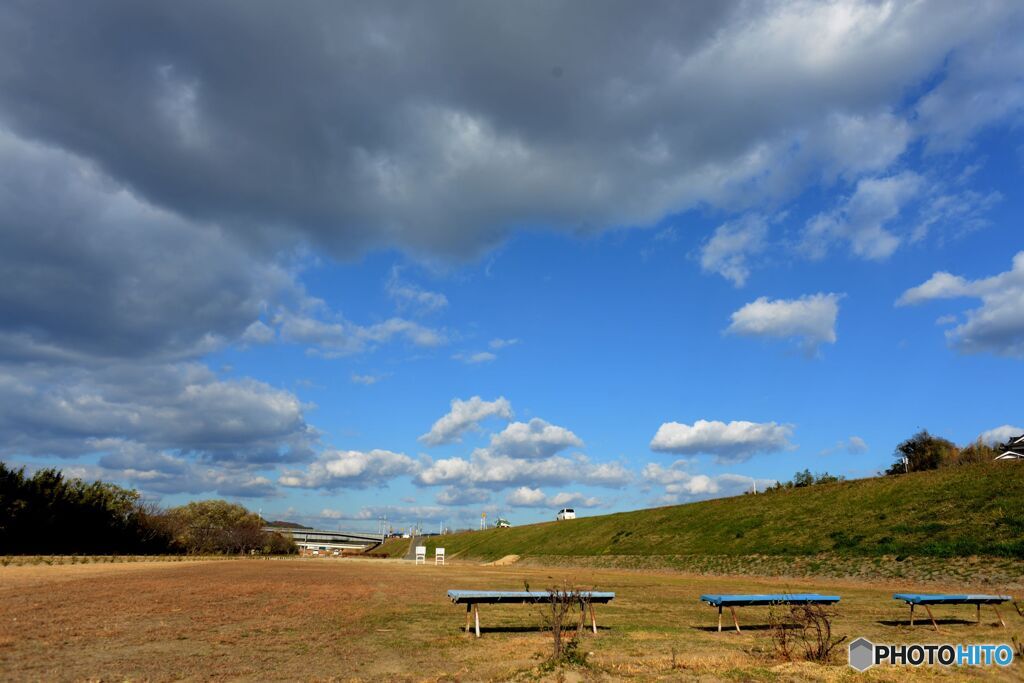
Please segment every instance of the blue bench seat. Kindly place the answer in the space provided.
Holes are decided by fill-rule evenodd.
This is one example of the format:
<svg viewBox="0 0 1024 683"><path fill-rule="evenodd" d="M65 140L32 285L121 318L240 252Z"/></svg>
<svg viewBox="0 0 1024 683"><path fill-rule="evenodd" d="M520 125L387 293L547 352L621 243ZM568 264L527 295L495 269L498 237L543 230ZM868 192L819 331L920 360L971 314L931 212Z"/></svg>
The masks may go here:
<svg viewBox="0 0 1024 683"><path fill-rule="evenodd" d="M812 593L806 594L706 594L700 596L700 600L710 606L718 608L718 632L722 631L722 611L725 606L730 609L737 632L741 631L735 611L735 607L748 606L782 605L795 604L834 604L840 602L840 596L824 595Z"/></svg>
<svg viewBox="0 0 1024 683"><path fill-rule="evenodd" d="M469 633L471 624L471 616L475 619L475 636L480 637L479 604L540 604L552 601L553 592L547 591L491 591L469 590L449 590L446 595L455 604L465 604L467 609L465 632ZM593 605L597 603L606 604L615 598L615 592L580 591L575 594L579 597L581 612L589 607L590 619L593 633L597 634L596 617Z"/></svg>
<svg viewBox="0 0 1024 683"><path fill-rule="evenodd" d="M1013 600L1011 596L1007 595L973 594L938 594L916 593L898 593L893 595L894 600L899 600L910 606L910 626L914 625L914 607L920 605L925 608L934 627L938 633L939 629L930 609L930 605L959 604L970 604L976 606L977 622L981 622L981 605L987 604L992 606L1001 625L1005 628L1005 622L998 610L997 605Z"/></svg>

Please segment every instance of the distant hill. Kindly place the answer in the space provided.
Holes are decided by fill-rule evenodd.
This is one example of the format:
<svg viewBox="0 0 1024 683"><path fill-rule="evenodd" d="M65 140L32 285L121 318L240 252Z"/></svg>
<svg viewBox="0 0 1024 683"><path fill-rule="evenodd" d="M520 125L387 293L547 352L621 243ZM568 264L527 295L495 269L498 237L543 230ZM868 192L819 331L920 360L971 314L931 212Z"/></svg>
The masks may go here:
<svg viewBox="0 0 1024 683"><path fill-rule="evenodd" d="M966 465L939 470L859 480L578 519L454 534L426 541L432 556L434 545L444 545L448 556L491 561L510 555L542 560L546 556L557 557L714 555L808 556L823 553L842 556L865 557L884 555L948 558L978 555L1024 560L1024 461ZM382 550L398 556L407 547L406 543L386 543Z"/></svg>

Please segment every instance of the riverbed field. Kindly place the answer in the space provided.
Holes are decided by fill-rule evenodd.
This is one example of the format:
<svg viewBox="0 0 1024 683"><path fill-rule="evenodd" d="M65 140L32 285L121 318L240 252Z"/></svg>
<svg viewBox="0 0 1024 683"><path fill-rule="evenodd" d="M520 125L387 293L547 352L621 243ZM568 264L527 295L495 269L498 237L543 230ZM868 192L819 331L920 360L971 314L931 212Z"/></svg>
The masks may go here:
<svg viewBox="0 0 1024 683"><path fill-rule="evenodd" d="M0 566L0 680L330 680L467 681L490 680L904 680L908 678L1019 680L1024 676L1021 662L1008 669L968 670L877 668L859 675L847 666L845 642L828 665L784 660L776 653L766 607L738 609L742 632L717 631L717 612L698 601L700 593L822 592L842 595L832 629L850 640L863 636L875 642L1007 642L1024 634L1024 621L1010 605L1001 611L1008 628L999 627L990 608L976 625L973 607L936 608L941 634L922 622L911 629L907 610L891 598L893 592L911 589L958 592L979 588L968 584L907 585L905 581L698 575L669 571L530 566L516 563L496 566L457 561L443 567L419 566L400 560L294 558ZM553 668L545 663L553 646L538 606L482 606L480 639L464 632L466 610L447 601L447 589L541 589L566 584L616 592L615 601L597 608L598 635L585 634L578 649L586 663Z"/></svg>

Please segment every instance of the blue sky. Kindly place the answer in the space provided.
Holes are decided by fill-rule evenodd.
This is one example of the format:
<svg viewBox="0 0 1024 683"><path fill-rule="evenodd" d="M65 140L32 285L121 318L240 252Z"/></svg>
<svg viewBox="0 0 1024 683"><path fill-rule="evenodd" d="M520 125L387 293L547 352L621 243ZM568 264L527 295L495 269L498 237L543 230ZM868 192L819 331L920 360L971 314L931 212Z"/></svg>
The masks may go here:
<svg viewBox="0 0 1024 683"><path fill-rule="evenodd" d="M230 498L270 516L330 527L374 529L383 515L394 525L473 526L482 511L520 523L549 519L564 505L587 515L741 493L805 469L862 478L889 466L895 444L923 427L961 444L1024 432L1024 416L1008 391L1024 378L1024 242L1021 238L1024 93L1023 14L1016 3L942 4L837 2L693 7L611 5L582 11L571 3L481 8L313 5L284 17L275 5L183 4L172 22L160 10L113 2L86 14L44 1L0 9L0 188L0 271L8 284L0 298L0 454L6 462L132 485L166 506L209 496ZM41 53L35 33L57 33L57 48Z"/></svg>

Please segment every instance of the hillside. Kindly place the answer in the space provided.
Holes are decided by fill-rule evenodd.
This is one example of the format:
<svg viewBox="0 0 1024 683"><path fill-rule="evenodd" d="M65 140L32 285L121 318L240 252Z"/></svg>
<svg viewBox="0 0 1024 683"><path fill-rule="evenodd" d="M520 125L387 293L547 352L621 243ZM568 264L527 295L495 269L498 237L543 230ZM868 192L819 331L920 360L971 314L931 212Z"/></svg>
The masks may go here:
<svg viewBox="0 0 1024 683"><path fill-rule="evenodd" d="M899 476L857 480L757 495L750 495L578 519L448 535L442 538L449 556L490 561L512 554L527 558L559 557L712 555L737 557L742 555L807 556L822 553L858 557L888 555L942 558L981 555L1024 559L1024 463L1003 462L978 464ZM394 555L401 555L409 545L408 541L383 546ZM430 557L438 539L428 541Z"/></svg>

